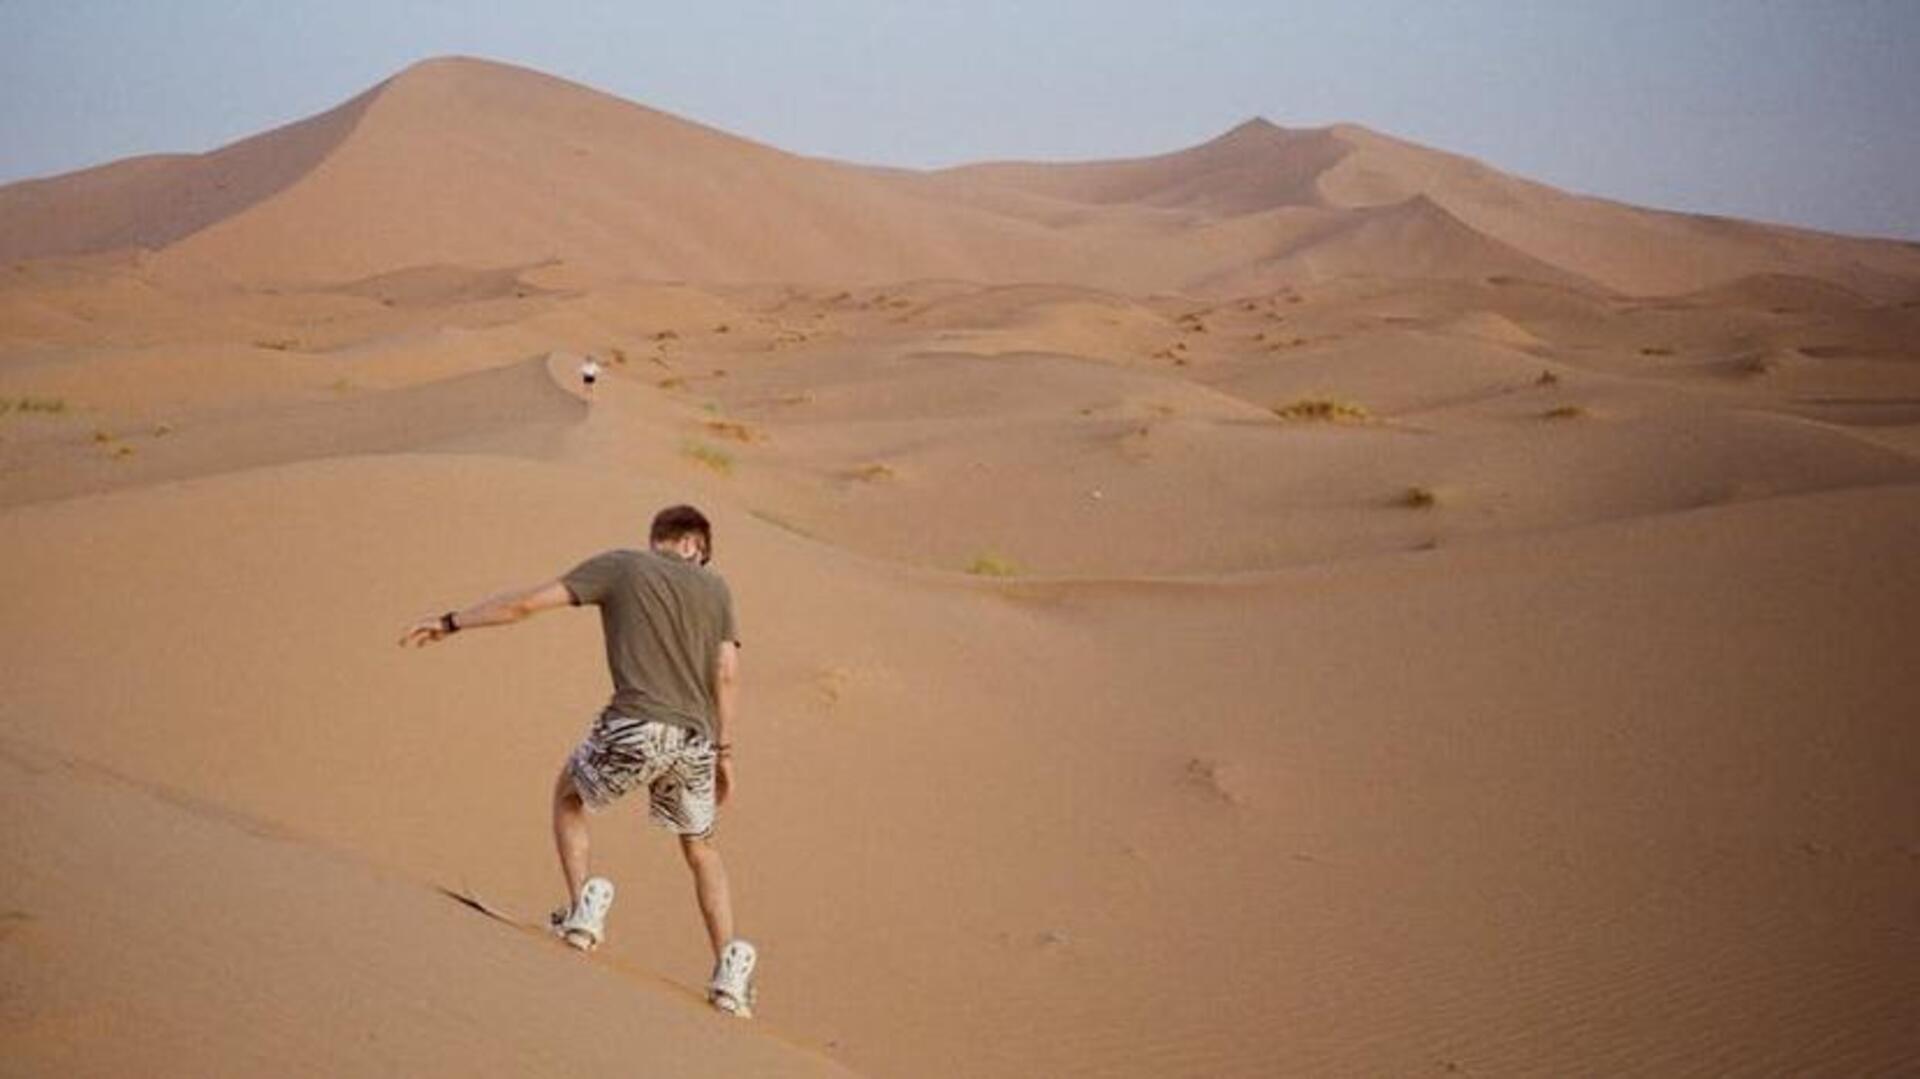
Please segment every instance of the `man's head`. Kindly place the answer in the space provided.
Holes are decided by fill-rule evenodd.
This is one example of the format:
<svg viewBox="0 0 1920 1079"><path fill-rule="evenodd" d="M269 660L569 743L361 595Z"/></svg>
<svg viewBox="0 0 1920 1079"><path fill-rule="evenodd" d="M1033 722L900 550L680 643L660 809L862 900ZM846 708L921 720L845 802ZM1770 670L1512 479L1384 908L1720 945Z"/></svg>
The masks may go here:
<svg viewBox="0 0 1920 1079"><path fill-rule="evenodd" d="M650 531L650 545L656 550L704 565L710 561L712 549L711 523L699 510L689 505L675 505L662 510L654 517Z"/></svg>

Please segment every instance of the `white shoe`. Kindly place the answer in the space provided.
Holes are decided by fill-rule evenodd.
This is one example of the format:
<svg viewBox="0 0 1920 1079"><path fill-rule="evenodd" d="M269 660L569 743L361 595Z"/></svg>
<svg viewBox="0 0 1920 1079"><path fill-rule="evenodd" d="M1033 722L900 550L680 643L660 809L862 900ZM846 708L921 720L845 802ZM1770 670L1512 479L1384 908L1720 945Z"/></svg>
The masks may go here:
<svg viewBox="0 0 1920 1079"><path fill-rule="evenodd" d="M584 951L590 951L598 947L604 939L606 918L614 899L615 890L612 882L602 877L592 877L583 885L579 901L557 921L556 930L571 946Z"/></svg>
<svg viewBox="0 0 1920 1079"><path fill-rule="evenodd" d="M745 940L734 939L723 948L708 986L708 999L715 1008L741 1018L751 1018L751 1005L756 994L751 979L757 963L757 953L753 945Z"/></svg>

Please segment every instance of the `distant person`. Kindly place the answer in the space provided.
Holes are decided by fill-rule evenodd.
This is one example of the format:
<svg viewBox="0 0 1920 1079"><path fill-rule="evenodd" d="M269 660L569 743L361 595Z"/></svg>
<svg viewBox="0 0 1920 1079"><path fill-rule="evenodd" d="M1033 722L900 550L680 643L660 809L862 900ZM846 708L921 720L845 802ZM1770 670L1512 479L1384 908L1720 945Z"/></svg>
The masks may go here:
<svg viewBox="0 0 1920 1079"><path fill-rule="evenodd" d="M602 370L596 359L589 354L579 369L585 391L590 395Z"/></svg>
<svg viewBox="0 0 1920 1079"><path fill-rule="evenodd" d="M553 832L570 901L551 916L555 931L576 947L590 951L602 942L615 887L604 877L589 877L588 811L605 807L635 788L646 787L651 819L678 836L716 960L707 995L716 1008L749 1017L756 948L735 935L728 880L722 857L712 841L717 809L732 791L731 743L726 740L737 712L738 638L729 589L721 576L706 568L712 553L712 525L698 509L683 505L661 510L652 521L648 550L610 550L585 560L557 580L415 622L399 643L422 647L468 629L509 624L553 607L597 605L615 694L558 773L553 796Z"/></svg>

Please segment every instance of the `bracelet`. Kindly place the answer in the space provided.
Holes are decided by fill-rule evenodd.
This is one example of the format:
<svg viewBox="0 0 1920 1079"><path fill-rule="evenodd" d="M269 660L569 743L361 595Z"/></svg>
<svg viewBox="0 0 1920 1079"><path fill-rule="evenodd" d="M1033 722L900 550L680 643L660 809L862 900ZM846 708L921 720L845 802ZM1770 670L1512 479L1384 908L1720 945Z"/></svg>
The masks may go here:
<svg viewBox="0 0 1920 1079"><path fill-rule="evenodd" d="M459 631L459 627L455 619L455 612L449 611L440 615L440 628L444 634L452 634Z"/></svg>

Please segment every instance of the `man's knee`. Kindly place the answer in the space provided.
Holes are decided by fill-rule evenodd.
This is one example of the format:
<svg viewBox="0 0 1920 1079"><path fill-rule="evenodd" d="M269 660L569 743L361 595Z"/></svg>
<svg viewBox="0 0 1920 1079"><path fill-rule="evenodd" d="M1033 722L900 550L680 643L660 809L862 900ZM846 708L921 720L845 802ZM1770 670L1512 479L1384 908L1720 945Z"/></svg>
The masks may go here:
<svg viewBox="0 0 1920 1079"><path fill-rule="evenodd" d="M556 809L576 810L583 807L584 802L572 777L570 769L563 766L556 777L553 793L553 801Z"/></svg>
<svg viewBox="0 0 1920 1079"><path fill-rule="evenodd" d="M682 852L689 866L697 869L705 865L719 864L720 852L713 844L711 834L699 836L680 836L680 843Z"/></svg>

